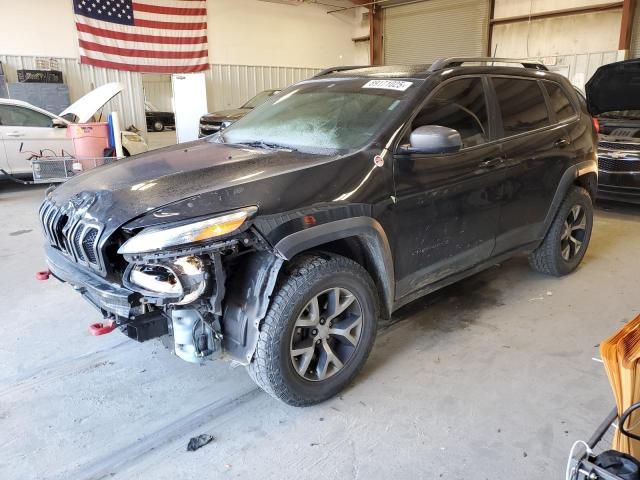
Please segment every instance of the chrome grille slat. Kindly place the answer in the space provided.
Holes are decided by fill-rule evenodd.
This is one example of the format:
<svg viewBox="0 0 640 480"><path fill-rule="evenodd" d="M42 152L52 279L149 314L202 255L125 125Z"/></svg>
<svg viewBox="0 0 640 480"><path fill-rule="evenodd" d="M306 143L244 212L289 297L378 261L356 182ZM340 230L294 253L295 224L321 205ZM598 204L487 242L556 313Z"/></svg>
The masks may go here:
<svg viewBox="0 0 640 480"><path fill-rule="evenodd" d="M47 232L47 235L52 243L56 246L60 247L59 246L53 231L52 226L53 217L55 216L56 212L55 207L51 207L48 212L45 218L45 228Z"/></svg>
<svg viewBox="0 0 640 480"><path fill-rule="evenodd" d="M76 257L79 261L84 262L86 257L83 253L82 245L81 241L83 232L85 231L85 226L78 221L78 225L71 231L72 237L71 245Z"/></svg>

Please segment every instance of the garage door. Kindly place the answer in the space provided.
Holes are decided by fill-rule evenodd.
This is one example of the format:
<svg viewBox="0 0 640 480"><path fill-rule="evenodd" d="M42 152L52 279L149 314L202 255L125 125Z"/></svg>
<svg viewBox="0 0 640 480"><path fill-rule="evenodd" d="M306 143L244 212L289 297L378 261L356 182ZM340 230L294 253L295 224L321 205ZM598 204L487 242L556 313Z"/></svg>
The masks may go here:
<svg viewBox="0 0 640 480"><path fill-rule="evenodd" d="M486 52L489 6L488 0L429 0L424 2L389 7L384 9L384 25L383 35L385 64L432 63L436 58L456 56L484 56Z"/></svg>
<svg viewBox="0 0 640 480"><path fill-rule="evenodd" d="M632 33L630 53L630 58L640 58L640 4L635 9L635 13L632 28Z"/></svg>

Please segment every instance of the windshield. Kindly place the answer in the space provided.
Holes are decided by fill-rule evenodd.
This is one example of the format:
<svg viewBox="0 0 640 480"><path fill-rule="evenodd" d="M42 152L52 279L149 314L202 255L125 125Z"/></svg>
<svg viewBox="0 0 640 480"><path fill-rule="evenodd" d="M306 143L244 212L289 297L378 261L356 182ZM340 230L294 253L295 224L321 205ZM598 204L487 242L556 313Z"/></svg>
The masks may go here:
<svg viewBox="0 0 640 480"><path fill-rule="evenodd" d="M302 83L272 98L266 103L226 129L217 141L240 144L260 143L264 146L279 147L311 151L318 150L350 150L364 146L379 130L394 111L398 110L415 89L414 82L358 79L354 80L327 80Z"/></svg>
<svg viewBox="0 0 640 480"><path fill-rule="evenodd" d="M263 91L251 99L240 108L247 109L253 109L257 107L263 103L278 91Z"/></svg>

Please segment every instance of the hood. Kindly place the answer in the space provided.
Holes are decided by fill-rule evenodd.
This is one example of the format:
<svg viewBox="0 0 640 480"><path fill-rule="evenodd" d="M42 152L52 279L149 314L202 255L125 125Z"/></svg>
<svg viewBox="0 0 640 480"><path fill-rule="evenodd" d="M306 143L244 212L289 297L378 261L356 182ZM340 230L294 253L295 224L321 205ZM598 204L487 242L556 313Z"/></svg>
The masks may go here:
<svg viewBox="0 0 640 480"><path fill-rule="evenodd" d="M89 214L104 225L107 235L122 225L142 216L146 225L169 222L226 211L249 205L257 205L263 213L268 213L270 207L268 203L282 201L282 193L300 181L300 175L306 175L309 167L325 164L336 157L295 152L257 149L211 143L204 139L142 154L91 170L69 180L51 192L48 197L54 204L62 206L79 196L90 194L96 197ZM328 194L319 186L313 196ZM312 195L308 190L305 195Z"/></svg>
<svg viewBox="0 0 640 480"><path fill-rule="evenodd" d="M238 108L240 109L233 109L214 112L203 116L202 118L206 120L213 121L236 120L244 116L252 110L248 109Z"/></svg>
<svg viewBox="0 0 640 480"><path fill-rule="evenodd" d="M640 59L635 59L608 64L598 68L585 87L589 111L593 116L612 111L633 110L640 110Z"/></svg>
<svg viewBox="0 0 640 480"><path fill-rule="evenodd" d="M89 121L97 111L101 109L104 105L123 90L123 85L118 82L113 82L101 86L88 93L75 102L58 115L62 117L71 114L76 117L75 123L85 123Z"/></svg>

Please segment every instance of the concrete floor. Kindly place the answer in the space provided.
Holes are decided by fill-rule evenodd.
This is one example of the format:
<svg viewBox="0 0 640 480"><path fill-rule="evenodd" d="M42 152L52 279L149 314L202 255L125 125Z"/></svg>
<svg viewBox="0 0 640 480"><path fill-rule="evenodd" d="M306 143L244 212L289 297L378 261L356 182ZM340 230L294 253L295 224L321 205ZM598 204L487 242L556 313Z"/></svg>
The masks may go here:
<svg viewBox="0 0 640 480"><path fill-rule="evenodd" d="M557 280L530 271L524 257L514 259L404 308L395 315L393 324L382 330L365 370L340 397L311 408L297 409L280 404L255 388L242 369L218 362L199 367L175 359L158 342L134 343L116 332L105 337L90 337L86 326L98 320L96 313L67 286L54 281L36 282L34 272L43 268L40 233L35 212L45 189L0 182L0 305L3 312L0 347L0 477L4 479L165 479L174 478L347 479L428 478L529 479L562 477L570 445L577 439L586 439L614 404L602 365L593 361L599 343L640 311L638 276L640 269L640 208L614 205L598 210L590 249L581 268L572 275ZM189 437L203 433L214 434L216 441L193 453L185 450Z"/></svg>
<svg viewBox="0 0 640 480"><path fill-rule="evenodd" d="M177 142L176 134L175 130L166 130L162 132L146 132L146 139L150 150L160 148L171 145L175 145Z"/></svg>

